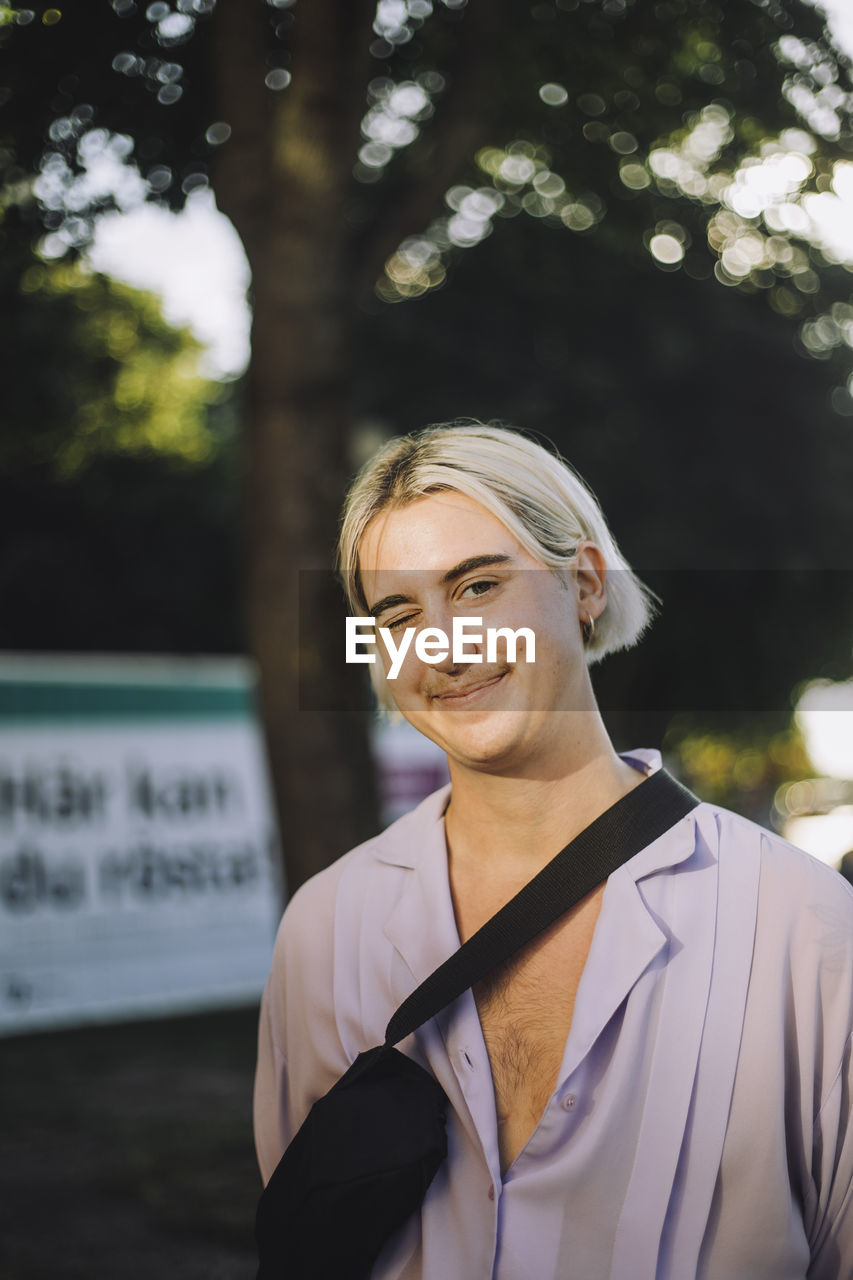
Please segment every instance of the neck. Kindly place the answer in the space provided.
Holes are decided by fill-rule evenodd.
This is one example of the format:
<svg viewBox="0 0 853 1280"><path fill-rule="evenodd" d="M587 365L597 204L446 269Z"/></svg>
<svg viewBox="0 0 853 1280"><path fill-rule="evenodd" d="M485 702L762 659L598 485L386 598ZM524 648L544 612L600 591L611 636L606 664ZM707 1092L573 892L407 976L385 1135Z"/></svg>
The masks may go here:
<svg viewBox="0 0 853 1280"><path fill-rule="evenodd" d="M598 714L561 713L568 717L562 751L545 766L522 775L488 774L449 762L453 794L444 819L451 863L475 872L480 866L511 875L518 873L530 878L587 825L643 780L644 775L618 758Z"/></svg>

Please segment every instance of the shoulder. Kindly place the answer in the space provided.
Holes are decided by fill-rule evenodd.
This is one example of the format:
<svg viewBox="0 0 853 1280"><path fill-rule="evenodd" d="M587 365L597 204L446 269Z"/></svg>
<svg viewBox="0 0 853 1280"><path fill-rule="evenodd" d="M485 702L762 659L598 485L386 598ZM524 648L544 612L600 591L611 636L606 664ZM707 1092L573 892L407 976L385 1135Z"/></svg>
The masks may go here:
<svg viewBox="0 0 853 1280"><path fill-rule="evenodd" d="M757 955L772 956L784 971L802 974L807 970L820 974L833 985L830 975L853 975L853 888L838 872L770 830L725 809L703 804L697 811L697 824L708 840L716 837L719 862L752 858L757 861L758 879L756 934Z"/></svg>
<svg viewBox="0 0 853 1280"><path fill-rule="evenodd" d="M403 874L418 865L428 830L440 816L445 806L448 788L444 787L428 796L416 807L381 832L343 855L327 868L313 876L294 893L284 912L276 941L275 954L277 960L283 960L287 952L298 951L303 961L321 948L330 947L336 928L359 917L368 906L381 911L394 897Z"/></svg>
<svg viewBox="0 0 853 1280"><path fill-rule="evenodd" d="M302 885L288 903L277 932L265 1002L272 1038L286 1057L294 1045L301 1045L299 1060L309 1076L319 1062L330 1083L344 1070L361 1044L364 1000L373 1001L391 948L384 935L384 926L426 843L426 834L443 811L446 789L436 793L384 831L356 847Z"/></svg>
<svg viewBox="0 0 853 1280"><path fill-rule="evenodd" d="M731 811L709 804L702 804L697 811L697 819L704 832L715 831L719 857L736 858L753 855L760 860L761 893L773 893L794 898L801 904L805 899L837 904L839 910L853 913L853 888L837 871L769 829Z"/></svg>

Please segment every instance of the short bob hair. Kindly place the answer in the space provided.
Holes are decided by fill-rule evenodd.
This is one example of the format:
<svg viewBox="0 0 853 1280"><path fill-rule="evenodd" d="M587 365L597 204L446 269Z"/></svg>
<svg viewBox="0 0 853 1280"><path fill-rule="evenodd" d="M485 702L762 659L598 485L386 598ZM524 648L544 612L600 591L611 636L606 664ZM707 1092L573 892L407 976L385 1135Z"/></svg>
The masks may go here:
<svg viewBox="0 0 853 1280"><path fill-rule="evenodd" d="M608 571L606 609L596 621L593 638L585 649L588 664L636 643L654 616L656 596L635 575L620 552L594 496L566 461L520 431L497 425L465 421L434 425L389 441L360 469L350 489L343 508L338 551L338 566L353 614L366 615L368 608L361 581L358 556L361 540L370 522L383 511L406 506L427 495L454 490L476 501L504 524L526 551L546 568L556 571L570 566L581 541L592 541L602 551ZM389 705L384 678L374 681L381 704ZM381 667L374 663L370 672L381 676Z"/></svg>

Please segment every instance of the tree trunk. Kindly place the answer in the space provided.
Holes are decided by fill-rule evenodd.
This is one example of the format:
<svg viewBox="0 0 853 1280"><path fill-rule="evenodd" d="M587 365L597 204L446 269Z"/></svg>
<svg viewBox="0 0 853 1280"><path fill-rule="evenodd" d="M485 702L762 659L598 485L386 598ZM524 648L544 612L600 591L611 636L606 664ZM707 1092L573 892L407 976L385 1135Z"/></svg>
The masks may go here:
<svg viewBox="0 0 853 1280"><path fill-rule="evenodd" d="M239 0L219 0L216 11L219 102L232 131L217 179L218 202L240 233L252 268L254 317L246 423L246 562L250 642L260 670L260 703L282 836L288 893L376 829L376 807L364 709L352 692L352 674L343 659L343 602L329 587L339 509L346 482L352 355L350 301L344 213L369 68L367 53L372 6L362 0L316 0L297 8L291 45L293 84L279 95L265 90L264 7ZM318 683L322 686L325 711L305 704ZM364 49L363 66L354 50Z"/></svg>

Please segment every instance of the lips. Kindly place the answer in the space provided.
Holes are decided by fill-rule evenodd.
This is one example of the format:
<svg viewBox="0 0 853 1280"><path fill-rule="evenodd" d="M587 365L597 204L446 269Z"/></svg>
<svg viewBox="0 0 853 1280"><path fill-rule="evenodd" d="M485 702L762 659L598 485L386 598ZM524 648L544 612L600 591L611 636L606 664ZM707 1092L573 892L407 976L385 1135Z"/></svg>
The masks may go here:
<svg viewBox="0 0 853 1280"><path fill-rule="evenodd" d="M455 686L443 692L430 695L433 701L448 706L456 706L465 705L474 700L480 693L496 686L507 673L503 671L473 682L469 682L462 686Z"/></svg>

